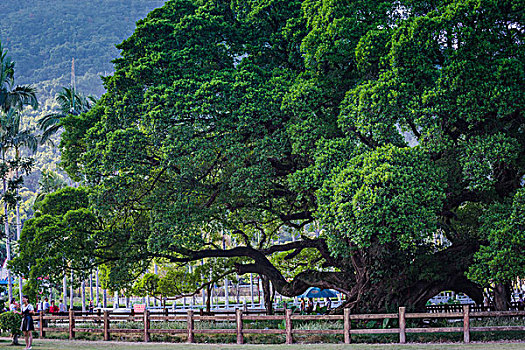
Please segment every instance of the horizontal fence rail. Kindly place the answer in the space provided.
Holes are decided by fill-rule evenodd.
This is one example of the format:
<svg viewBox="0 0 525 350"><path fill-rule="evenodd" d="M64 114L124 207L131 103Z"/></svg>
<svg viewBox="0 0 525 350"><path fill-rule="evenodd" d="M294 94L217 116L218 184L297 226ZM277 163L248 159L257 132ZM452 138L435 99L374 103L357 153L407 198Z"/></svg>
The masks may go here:
<svg viewBox="0 0 525 350"><path fill-rule="evenodd" d="M151 313L148 309L140 313L117 313L106 311L92 314L80 313L70 310L68 314L54 315L47 315L41 312L37 315L38 326L35 327L42 339L49 332L62 332L69 333L69 339L74 339L77 332L82 332L100 334L105 341L109 341L112 334L132 334L141 336L144 342L149 342L152 334L186 335L188 343L195 343L195 334L227 334L236 335L236 341L239 345L244 343L244 335L249 334L284 335L286 344L292 344L294 335L317 334L343 335L344 343L350 344L352 335L363 334L398 334L399 343L406 343L406 333L463 333L463 342L470 343L470 332L505 331L525 331L525 324L520 326L506 326L470 327L470 318L511 317L522 317L525 321L525 311L478 311L471 312L469 305L464 305L461 312L433 313L406 313L405 307L400 307L398 313L374 314L351 314L349 309L344 309L344 315L302 315L292 314L292 310L286 309L283 315L267 315L247 314L238 308L234 314L228 315L205 315L195 314L193 310L188 310L184 315L178 314L167 314ZM438 318L462 321L462 325L458 327L407 327L407 320L412 319L439 319ZM294 323L302 321L331 321L343 321L341 329L324 329L318 330L294 329ZM394 328L361 328L351 329L352 321L386 320L384 319L398 320L398 326ZM273 321L271 320L284 321L284 329L253 329L244 327L245 321ZM213 329L204 329L195 327L196 322L230 322L235 323L235 328ZM161 321L170 322L181 322L186 324L186 329L159 329L151 327L152 323ZM124 322L138 322L143 328L119 328L118 325ZM55 327L49 327L49 323L53 323Z"/></svg>

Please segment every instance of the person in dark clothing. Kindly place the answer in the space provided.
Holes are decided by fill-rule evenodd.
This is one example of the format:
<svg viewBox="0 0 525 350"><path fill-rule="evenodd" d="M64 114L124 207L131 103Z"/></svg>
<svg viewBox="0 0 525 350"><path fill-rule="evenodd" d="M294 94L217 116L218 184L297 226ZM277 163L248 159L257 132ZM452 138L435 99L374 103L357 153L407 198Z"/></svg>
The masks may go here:
<svg viewBox="0 0 525 350"><path fill-rule="evenodd" d="M326 308L327 312L331 310L332 308L332 303L331 299L327 297L326 300Z"/></svg>
<svg viewBox="0 0 525 350"><path fill-rule="evenodd" d="M524 294L519 294L518 305L518 310L521 311L525 310L525 301L523 295Z"/></svg>
<svg viewBox="0 0 525 350"><path fill-rule="evenodd" d="M23 332L26 344L26 350L32 349L32 332L34 329L33 319L32 316L34 313L34 309L33 305L29 304L27 296L23 296L22 299L22 308L21 306L22 316L21 331Z"/></svg>
<svg viewBox="0 0 525 350"><path fill-rule="evenodd" d="M306 310L307 313L309 313L313 312L314 308L314 305L313 298L308 298L308 302Z"/></svg>

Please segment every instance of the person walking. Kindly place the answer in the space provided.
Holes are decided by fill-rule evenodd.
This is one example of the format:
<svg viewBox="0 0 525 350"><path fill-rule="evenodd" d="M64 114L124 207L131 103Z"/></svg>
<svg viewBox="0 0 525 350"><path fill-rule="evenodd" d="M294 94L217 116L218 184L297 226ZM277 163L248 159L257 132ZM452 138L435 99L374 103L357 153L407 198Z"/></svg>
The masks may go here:
<svg viewBox="0 0 525 350"><path fill-rule="evenodd" d="M32 350L32 332L34 329L33 319L32 316L34 313L34 309L33 305L29 304L28 297L24 295L22 298L22 302L23 304L21 308L22 313L22 317L21 330L24 335L26 346L25 350Z"/></svg>

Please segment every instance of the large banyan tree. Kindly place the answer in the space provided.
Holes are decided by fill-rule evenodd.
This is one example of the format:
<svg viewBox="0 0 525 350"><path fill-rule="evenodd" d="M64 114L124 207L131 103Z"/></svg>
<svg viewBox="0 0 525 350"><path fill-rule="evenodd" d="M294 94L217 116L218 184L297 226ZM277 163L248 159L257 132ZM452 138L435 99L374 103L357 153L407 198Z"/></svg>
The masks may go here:
<svg viewBox="0 0 525 350"><path fill-rule="evenodd" d="M103 228L75 230L90 249L75 250L98 263L109 264L120 279L133 278L152 257L183 264L209 258L234 259L237 274L257 273L281 295L296 296L311 286L341 290L353 311L383 310L402 305L421 309L429 298L443 290L462 292L481 303L483 286L497 286L500 308L508 298L504 292L516 276L524 277L525 173L525 71L523 7L519 1L473 0L443 1L239 0L171 0L138 23L134 34L118 46L122 56L115 61L115 74L104 79L107 92L89 113L67 118L61 145L64 168L72 175L92 186L91 211L105 223ZM227 235L230 244L220 245L213 237Z"/></svg>

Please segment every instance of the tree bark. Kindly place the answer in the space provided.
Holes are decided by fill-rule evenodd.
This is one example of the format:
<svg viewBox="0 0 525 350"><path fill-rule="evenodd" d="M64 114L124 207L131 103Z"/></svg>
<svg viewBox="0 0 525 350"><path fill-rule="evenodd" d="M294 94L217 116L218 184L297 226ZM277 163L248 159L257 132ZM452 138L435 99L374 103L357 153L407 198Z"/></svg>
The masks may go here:
<svg viewBox="0 0 525 350"><path fill-rule="evenodd" d="M211 312L211 302L212 292L211 294L212 289L212 285L210 284L208 284L206 288L206 312L209 313Z"/></svg>
<svg viewBox="0 0 525 350"><path fill-rule="evenodd" d="M209 249L197 251L183 251L177 252L185 257L172 258L173 262L186 262L206 258L249 257L254 263L240 263L235 265L237 275L256 273L260 275L263 286L264 303L269 314L273 312L271 304L272 295L270 285L270 281L275 290L284 296L293 297L301 294L309 287L318 287L322 289L334 289L343 293L346 297L345 307L349 307L354 312L386 311L401 306L405 306L411 309L423 310L427 301L435 295L444 290L452 290L465 293L478 303L482 303L483 297L481 288L465 277L465 273L478 247L475 242L458 242L441 251L412 254L401 249L394 243L387 245L377 242L365 250L353 246L352 255L346 258L335 259L331 257L326 243L323 239L307 240L278 245L263 249L256 249L250 246L240 246L230 249ZM294 258L301 250L314 247L325 261L319 270L306 270L296 275L291 281L286 279L267 257L276 252L291 251L285 258ZM322 271L328 267L337 267L335 271Z"/></svg>
<svg viewBox="0 0 525 350"><path fill-rule="evenodd" d="M494 305L496 311L504 311L508 310L510 305L511 299L511 288L510 283L497 283L494 288Z"/></svg>

